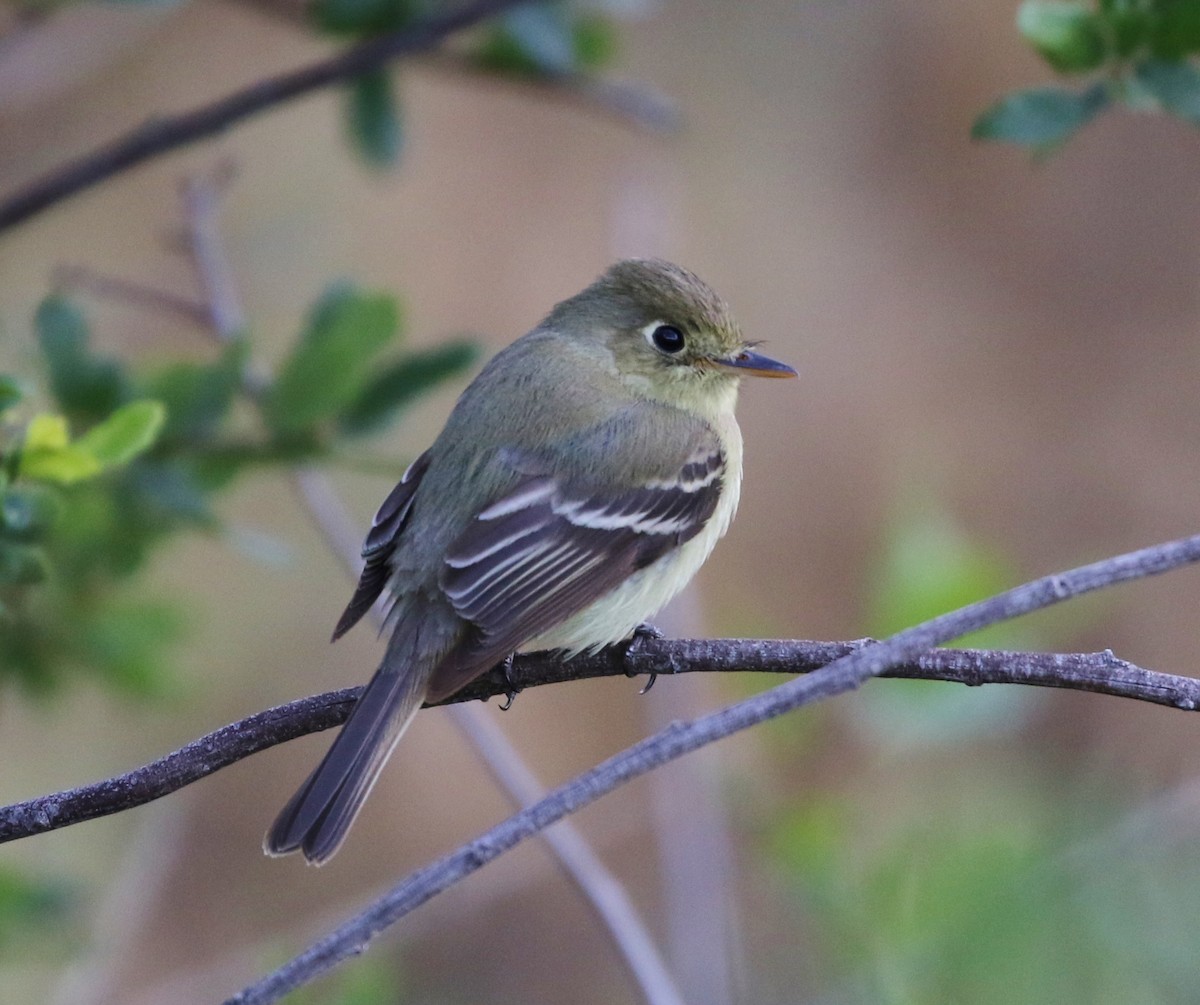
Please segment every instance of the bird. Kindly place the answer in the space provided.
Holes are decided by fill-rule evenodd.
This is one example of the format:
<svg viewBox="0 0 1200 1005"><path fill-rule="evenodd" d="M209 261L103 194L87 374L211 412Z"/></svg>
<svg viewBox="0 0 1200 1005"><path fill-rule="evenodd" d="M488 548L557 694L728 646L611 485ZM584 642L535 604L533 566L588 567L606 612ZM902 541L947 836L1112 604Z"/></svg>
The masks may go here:
<svg viewBox="0 0 1200 1005"><path fill-rule="evenodd" d="M300 852L310 864L323 864L337 852L399 738L423 703L442 701L518 651L558 650L566 657L625 641L689 582L728 528L739 503L744 442L733 412L742 376L796 377L796 370L756 351L719 295L692 272L664 260L631 259L617 262L581 292L557 304L537 326L494 356L463 392L433 445L413 461L380 507L365 538L361 578L332 635L338 640L382 597L388 606L383 632L389 635L383 659L324 758L278 815L263 840L267 855Z"/></svg>

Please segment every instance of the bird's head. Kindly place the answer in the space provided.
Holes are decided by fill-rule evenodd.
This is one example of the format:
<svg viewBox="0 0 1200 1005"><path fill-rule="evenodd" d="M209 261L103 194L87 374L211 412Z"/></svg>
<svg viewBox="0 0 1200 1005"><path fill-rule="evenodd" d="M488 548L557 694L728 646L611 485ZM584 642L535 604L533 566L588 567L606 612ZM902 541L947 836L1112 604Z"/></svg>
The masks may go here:
<svg viewBox="0 0 1200 1005"><path fill-rule="evenodd" d="M795 377L794 369L752 350L755 344L746 340L725 302L701 279L679 266L660 260L631 259L616 263L587 289L556 306L542 326L580 338L589 349L605 355L625 383L651 396L670 400L727 388L732 391L741 376Z"/></svg>

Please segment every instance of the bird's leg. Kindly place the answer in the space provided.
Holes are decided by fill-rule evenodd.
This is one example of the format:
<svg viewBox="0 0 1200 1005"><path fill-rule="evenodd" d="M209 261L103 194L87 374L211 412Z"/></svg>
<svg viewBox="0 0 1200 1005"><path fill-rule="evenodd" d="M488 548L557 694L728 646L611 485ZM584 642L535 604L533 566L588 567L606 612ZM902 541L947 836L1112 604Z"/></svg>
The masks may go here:
<svg viewBox="0 0 1200 1005"><path fill-rule="evenodd" d="M511 653L502 661L501 665L507 686L505 702L500 707L500 711L508 711L512 706L519 689L516 685L512 677L515 653Z"/></svg>
<svg viewBox="0 0 1200 1005"><path fill-rule="evenodd" d="M637 671L628 665L628 656L636 653L646 640L658 640L664 638L664 633L649 623L640 623L633 631L629 640L623 644L622 661L626 664L625 669L626 676L632 678L638 675ZM648 681L640 691L640 695L646 694L653 686L658 676L657 672L651 672Z"/></svg>

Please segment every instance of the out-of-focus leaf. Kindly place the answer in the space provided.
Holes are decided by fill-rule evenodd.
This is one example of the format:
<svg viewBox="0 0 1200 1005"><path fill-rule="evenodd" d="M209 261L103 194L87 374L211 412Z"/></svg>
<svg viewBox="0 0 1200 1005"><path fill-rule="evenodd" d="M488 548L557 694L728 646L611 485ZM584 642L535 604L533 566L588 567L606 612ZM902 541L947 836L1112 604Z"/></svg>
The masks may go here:
<svg viewBox="0 0 1200 1005"><path fill-rule="evenodd" d="M573 45L576 64L580 69L595 71L610 66L615 60L618 49L618 33L612 21L600 15L584 13L577 18L573 30Z"/></svg>
<svg viewBox="0 0 1200 1005"><path fill-rule="evenodd" d="M1017 28L1052 67L1061 73L1079 73L1094 69L1102 63L1108 54L1107 33L1100 15L1086 5L1070 0L1025 0L1018 9Z"/></svg>
<svg viewBox="0 0 1200 1005"><path fill-rule="evenodd" d="M57 499L45 490L35 487L9 487L0 496L0 532L9 537L23 539L34 538L52 525L60 509Z"/></svg>
<svg viewBox="0 0 1200 1005"><path fill-rule="evenodd" d="M1013 93L979 116L971 129L972 138L1016 143L1045 150L1060 144L1093 118L1110 101L1107 89L1101 82L1080 94L1053 87L1041 87Z"/></svg>
<svg viewBox="0 0 1200 1005"><path fill-rule="evenodd" d="M166 412L161 402L149 400L134 401L120 408L76 440L75 446L93 456L102 466L107 467L124 464L150 447L164 424Z"/></svg>
<svg viewBox="0 0 1200 1005"><path fill-rule="evenodd" d="M387 70L381 68L358 77L350 83L348 94L348 120L350 136L358 153L369 164L376 167L391 167L398 161L403 145L404 133L401 107L395 96L391 76Z"/></svg>
<svg viewBox="0 0 1200 1005"><path fill-rule="evenodd" d="M125 375L117 361L93 355L90 351L88 327L79 309L64 296L51 296L42 302L36 314L35 323L40 346L48 366L51 390L61 407L70 414L94 421L109 414L126 399L128 391Z"/></svg>
<svg viewBox="0 0 1200 1005"><path fill-rule="evenodd" d="M29 585L40 582L45 579L47 572L45 555L41 548L36 546L0 541L0 585L18 586Z"/></svg>
<svg viewBox="0 0 1200 1005"><path fill-rule="evenodd" d="M1200 52L1200 4L1193 0L1160 0L1155 5L1150 46L1153 55L1163 60L1172 61Z"/></svg>
<svg viewBox="0 0 1200 1005"><path fill-rule="evenodd" d="M1155 15L1146 5L1138 0L1102 0L1100 7L1104 23L1108 28L1112 41L1114 53L1117 57L1124 59L1131 56L1149 41Z"/></svg>
<svg viewBox="0 0 1200 1005"><path fill-rule="evenodd" d="M568 11L562 3L530 3L513 9L488 26L476 57L481 66L498 72L525 75L568 72L574 68L577 54L577 41Z"/></svg>
<svg viewBox="0 0 1200 1005"><path fill-rule="evenodd" d="M342 408L358 394L369 372L374 356L398 333L399 309L396 300L389 295L368 293L343 285L331 289L321 300L313 312L306 328L279 373L264 404L266 418L273 429L285 435L301 431Z"/></svg>
<svg viewBox="0 0 1200 1005"><path fill-rule="evenodd" d="M178 638L183 626L183 619L178 609L167 603L123 603L109 605L92 620L80 626L78 643L81 656L100 668L113 683L129 693L142 696L161 694L170 680L161 659L163 648Z"/></svg>
<svg viewBox="0 0 1200 1005"><path fill-rule="evenodd" d="M349 435L359 435L377 430L397 417L404 408L437 384L464 371L473 365L478 357L478 347L472 342L463 340L445 344L425 351L412 353L382 371L361 389L361 393L339 416L339 429Z"/></svg>
<svg viewBox="0 0 1200 1005"><path fill-rule="evenodd" d="M19 381L11 375L0 373L0 411L7 409L18 403L23 398L23 392Z"/></svg>
<svg viewBox="0 0 1200 1005"><path fill-rule="evenodd" d="M0 867L0 949L6 948L19 938L31 936L40 937L38 933L50 926L61 927L73 899L68 887L60 883L38 881L11 867Z"/></svg>
<svg viewBox="0 0 1200 1005"><path fill-rule="evenodd" d="M213 364L178 363L169 367L144 382L146 396L163 402L166 408L166 422L160 436L160 442L202 440L211 436L229 411L242 381L248 346L245 340L239 339L229 344Z"/></svg>
<svg viewBox="0 0 1200 1005"><path fill-rule="evenodd" d="M1157 60L1147 60L1136 67L1136 79L1153 95L1165 110L1196 125L1200 125L1200 71L1193 64L1184 61L1168 62Z"/></svg>
<svg viewBox="0 0 1200 1005"><path fill-rule="evenodd" d="M1018 579L999 556L966 537L950 518L925 502L900 518L890 530L879 565L871 578L867 607L867 630L880 638L1001 591ZM1004 731L1021 725L1030 695L1016 688L995 688L969 691L933 681L880 682L861 696L859 721L879 742L892 747L951 743ZM954 641L955 646L990 648L1015 648L1031 640L1017 628L1006 623Z"/></svg>
<svg viewBox="0 0 1200 1005"><path fill-rule="evenodd" d="M61 415L41 414L33 418L27 426L23 448L21 452L19 472L24 477L67 485L93 476L102 470L102 463L90 453L70 444L66 419Z"/></svg>
<svg viewBox="0 0 1200 1005"><path fill-rule="evenodd" d="M314 0L308 7L310 16L318 28L333 34L363 36L397 30L411 21L424 5L418 0Z"/></svg>

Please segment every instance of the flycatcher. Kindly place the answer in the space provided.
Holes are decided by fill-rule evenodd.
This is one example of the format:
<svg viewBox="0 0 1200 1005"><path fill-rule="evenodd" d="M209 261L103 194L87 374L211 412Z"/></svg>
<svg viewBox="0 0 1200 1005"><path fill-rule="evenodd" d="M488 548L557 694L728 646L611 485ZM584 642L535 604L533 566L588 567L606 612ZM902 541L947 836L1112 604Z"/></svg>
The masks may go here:
<svg viewBox="0 0 1200 1005"><path fill-rule="evenodd" d="M332 637L337 640L386 593L390 639L381 665L321 763L278 815L264 841L271 856L300 850L311 864L326 862L340 846L397 741L423 702L444 699L518 650L591 651L625 639L687 584L726 531L737 507L742 473L742 438L733 414L740 377L795 377L794 369L753 351L721 298L694 274L663 260L631 260L618 263L584 291L558 304L537 327L494 357L462 395L434 445L416 459L378 510L364 544L365 569Z"/></svg>

